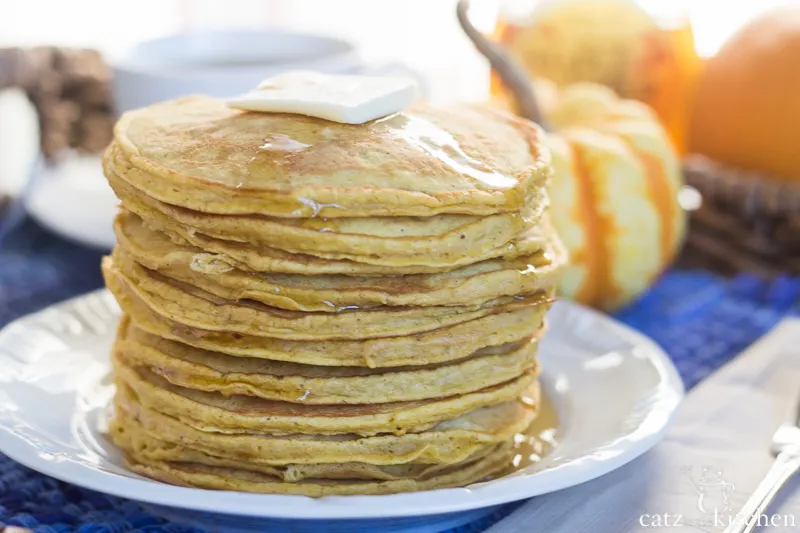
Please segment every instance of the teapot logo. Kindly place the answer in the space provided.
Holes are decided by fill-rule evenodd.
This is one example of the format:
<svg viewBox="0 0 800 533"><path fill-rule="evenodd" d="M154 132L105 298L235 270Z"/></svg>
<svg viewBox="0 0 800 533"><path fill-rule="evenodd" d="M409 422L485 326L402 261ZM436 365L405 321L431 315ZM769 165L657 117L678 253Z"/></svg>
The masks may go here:
<svg viewBox="0 0 800 533"><path fill-rule="evenodd" d="M735 488L734 484L724 479L722 470L706 466L703 466L699 476L695 476L692 466L683 468L683 472L690 482L698 496L698 509L705 514L709 514L720 515L731 510L731 498Z"/></svg>

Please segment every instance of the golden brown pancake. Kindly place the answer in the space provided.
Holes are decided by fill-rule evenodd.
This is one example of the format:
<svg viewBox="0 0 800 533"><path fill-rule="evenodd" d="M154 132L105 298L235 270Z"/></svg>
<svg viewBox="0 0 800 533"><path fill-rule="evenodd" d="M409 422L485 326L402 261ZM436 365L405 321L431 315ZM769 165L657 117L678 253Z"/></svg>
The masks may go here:
<svg viewBox="0 0 800 533"><path fill-rule="evenodd" d="M186 326L155 313L132 291L113 275L105 280L121 307L141 329L155 335L203 349L240 357L266 359L324 366L359 366L371 368L426 365L462 359L480 353L484 349L531 338L538 340L544 332L543 319L551 301L505 313L495 314L453 326L418 335L361 340L325 341L292 341L251 336L222 331L214 331Z"/></svg>
<svg viewBox="0 0 800 533"><path fill-rule="evenodd" d="M132 290L155 312L184 325L205 329L291 340L315 340L362 339L423 333L480 318L490 314L508 312L522 307L540 304L552 298L544 293L521 297L503 297L481 304L462 307L447 306L431 307L385 307L368 310L346 310L339 313L306 313L276 309L256 302L225 300L189 285L164 277L137 264L117 249L112 257L102 261L106 277L115 276ZM115 284L108 284L113 292Z"/></svg>
<svg viewBox="0 0 800 533"><path fill-rule="evenodd" d="M201 430L232 434L262 433L276 435L298 433L320 435L351 433L366 436L387 433L399 434L424 431L443 421L453 419L478 408L516 399L535 382L536 375L533 370L507 382L470 393L437 399L379 404L352 404L311 405L270 400L240 395L226 397L221 394L201 391L177 386L142 366L135 366L115 355L112 359L115 375L119 383L132 389L141 403L149 408L177 418L184 423Z"/></svg>
<svg viewBox="0 0 800 533"><path fill-rule="evenodd" d="M174 444L160 438L149 435L138 421L122 415L110 421L109 434L116 444L137 456L150 461L167 462L196 463L212 466L249 470L273 476L284 482L295 482L311 479L342 480L367 480L386 481L400 479L425 479L456 466L465 465L512 446L511 442L486 446L477 450L463 461L452 463L407 463L395 465L375 465L366 463L348 462L305 464L271 465L239 458L231 458L196 450L183 444Z"/></svg>
<svg viewBox="0 0 800 533"><path fill-rule="evenodd" d="M380 266L398 266L413 265L434 266L440 263L468 257L480 257L511 242L516 236L535 225L543 214L546 204L528 207L519 212L497 214L483 217L459 214L448 214L431 217L403 217L393 216L362 218L318 219L287 219L242 215L233 216L202 213L160 202L138 191L106 169L107 180L124 205L143 216L149 211L157 211L187 231L197 231L208 236L229 241L259 245L293 254L305 254L332 260L346 260Z"/></svg>
<svg viewBox="0 0 800 533"><path fill-rule="evenodd" d="M479 254L472 253L465 257L433 258L428 256L422 264L405 261L399 256L392 257L392 265L382 265L363 263L347 260L332 260L305 254L295 254L253 243L244 243L214 238L180 224L156 209L152 209L134 200L123 205L124 209L143 219L148 227L164 233L175 242L195 246L209 253L225 255L225 261L238 266L242 269L261 273L265 272L309 275L336 274L371 276L417 274L445 272L467 265L494 258L511 259L529 255L540 250L546 245L549 236L538 227L533 227L514 238L511 242Z"/></svg>
<svg viewBox="0 0 800 533"><path fill-rule="evenodd" d="M302 495L316 497L329 495L388 494L463 486L488 478L492 475L507 469L512 460L513 452L509 447L465 464L445 467L427 476L380 481L344 479L307 479L288 483L276 476L247 469L208 465L200 463L157 461L146 458L141 453L130 449L126 457L126 463L131 470L151 478L174 485L209 489L261 493Z"/></svg>
<svg viewBox="0 0 800 533"><path fill-rule="evenodd" d="M175 385L208 392L218 392L226 396L247 395L270 400L309 404L349 404L382 403L422 400L469 393L513 379L535 366L534 359L537 343L528 341L486 349L481 353L453 363L383 369L319 366L230 356L196 348L149 334L137 328L125 316L121 324L114 350L115 355L131 365L144 367Z"/></svg>
<svg viewBox="0 0 800 533"><path fill-rule="evenodd" d="M423 464L452 464L461 462L485 449L508 441L528 427L536 416L539 403L539 386L536 382L517 399L476 409L457 418L441 422L423 433L387 434L366 437L353 434L319 435L292 434L288 435L242 434L231 434L200 430L184 423L178 419L143 405L132 389L123 384L119 386L114 400L115 418L122 427L129 427L170 444L183 446L212 455L251 464L279 466L324 464L354 462L376 465Z"/></svg>
<svg viewBox="0 0 800 533"><path fill-rule="evenodd" d="M441 213L459 213L479 215L517 211L541 198L547 183L549 168L548 153L540 148L540 131L534 124L488 108L468 105L438 106L421 102L402 112L361 125L348 125L300 115L244 112L227 108L222 101L195 95L125 113L115 127L115 141L106 156L106 164L133 186L164 202L204 212L226 214L258 214L276 217L352 217L383 216L388 212L395 216L429 216Z"/></svg>
<svg viewBox="0 0 800 533"><path fill-rule="evenodd" d="M126 463L131 470L151 478L174 485L210 489L260 493L302 495L316 497L335 495L388 494L463 486L485 479L508 468L514 454L510 448L501 448L501 450L462 465L445 467L430 475L417 478L403 478L383 481L330 479L308 479L287 483L279 477L251 470L185 462L154 461L131 449L126 456Z"/></svg>
<svg viewBox="0 0 800 533"><path fill-rule="evenodd" d="M513 260L491 259L444 273L397 276L370 276L274 274L246 272L226 261L226 256L207 253L196 247L176 244L163 233L147 228L140 218L124 211L116 218L115 229L120 249L142 266L229 300L254 300L271 306L289 310L315 312L336 312L345 309L366 309L382 306L426 306L459 305L482 302L504 296L528 295L553 285L565 262L565 254L556 240L549 241L541 251Z"/></svg>

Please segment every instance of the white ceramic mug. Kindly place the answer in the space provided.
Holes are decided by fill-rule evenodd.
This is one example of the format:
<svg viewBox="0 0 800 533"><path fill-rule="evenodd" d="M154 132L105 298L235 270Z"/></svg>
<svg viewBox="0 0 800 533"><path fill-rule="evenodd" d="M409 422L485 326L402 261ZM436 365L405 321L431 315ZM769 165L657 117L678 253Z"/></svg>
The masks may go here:
<svg viewBox="0 0 800 533"><path fill-rule="evenodd" d="M268 77L291 70L311 70L328 73L353 73L376 72L404 75L414 78L420 86L420 92L425 93L424 83L416 73L401 65L368 66L363 61L354 45L338 38L273 29L260 30L220 30L185 33L144 42L135 47L125 56L112 64L113 75L112 88L116 109L119 113L188 94L206 94L218 97L226 97L246 92Z"/></svg>

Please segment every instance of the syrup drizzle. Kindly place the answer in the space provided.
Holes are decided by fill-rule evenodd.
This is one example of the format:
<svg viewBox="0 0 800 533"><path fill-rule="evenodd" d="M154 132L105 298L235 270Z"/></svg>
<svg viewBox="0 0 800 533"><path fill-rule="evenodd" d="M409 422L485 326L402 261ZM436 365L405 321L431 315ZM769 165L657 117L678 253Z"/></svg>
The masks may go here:
<svg viewBox="0 0 800 533"><path fill-rule="evenodd" d="M400 127L387 128L388 133L402 139L422 151L437 158L459 173L469 176L481 182L489 188L498 189L505 189L512 188L518 184L516 180L494 170L484 163L471 157L464 152L455 138L450 134L427 120L415 116L399 115L406 122Z"/></svg>
<svg viewBox="0 0 800 533"><path fill-rule="evenodd" d="M514 444L516 451L508 468L493 477L498 478L523 469L539 461L553 451L558 444L559 432L559 423L557 411L555 406L546 393L542 389L538 415L526 431L517 434L514 438Z"/></svg>
<svg viewBox="0 0 800 533"><path fill-rule="evenodd" d="M264 143L259 146L259 150L264 151L298 152L309 148L311 145L303 143L291 138L287 135L283 134L270 134L264 138Z"/></svg>

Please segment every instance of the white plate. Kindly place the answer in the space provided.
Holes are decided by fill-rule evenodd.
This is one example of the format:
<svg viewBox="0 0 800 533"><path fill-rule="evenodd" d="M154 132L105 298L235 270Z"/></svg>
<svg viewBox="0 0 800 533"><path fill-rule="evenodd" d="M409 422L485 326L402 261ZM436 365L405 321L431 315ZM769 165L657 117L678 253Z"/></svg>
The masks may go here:
<svg viewBox="0 0 800 533"><path fill-rule="evenodd" d="M41 224L57 234L83 244L103 249L111 249L116 241L112 228L119 201L103 176L100 156L71 154L67 155L55 165L42 169L43 175L39 176L26 201L26 207L30 215Z"/></svg>
<svg viewBox="0 0 800 533"><path fill-rule="evenodd" d="M110 294L100 290L18 320L0 332L0 451L29 467L62 480L107 493L157 505L239 516L236 531L259 530L252 518L326 520L327 529L339 519L384 519L388 517L419 517L481 509L569 487L593 479L627 463L654 445L662 436L683 395L682 382L667 356L653 341L606 316L569 302L558 302L549 314L550 332L539 350L545 388L555 403L561 420L559 446L541 462L507 477L462 488L394 495L310 498L301 496L243 494L177 487L145 479L125 469L116 450L104 438L101 430L112 388L108 381L108 355L119 311ZM206 514L186 514L160 509L174 518L204 523L219 519ZM414 531L436 530L419 528L419 518L414 519Z"/></svg>

